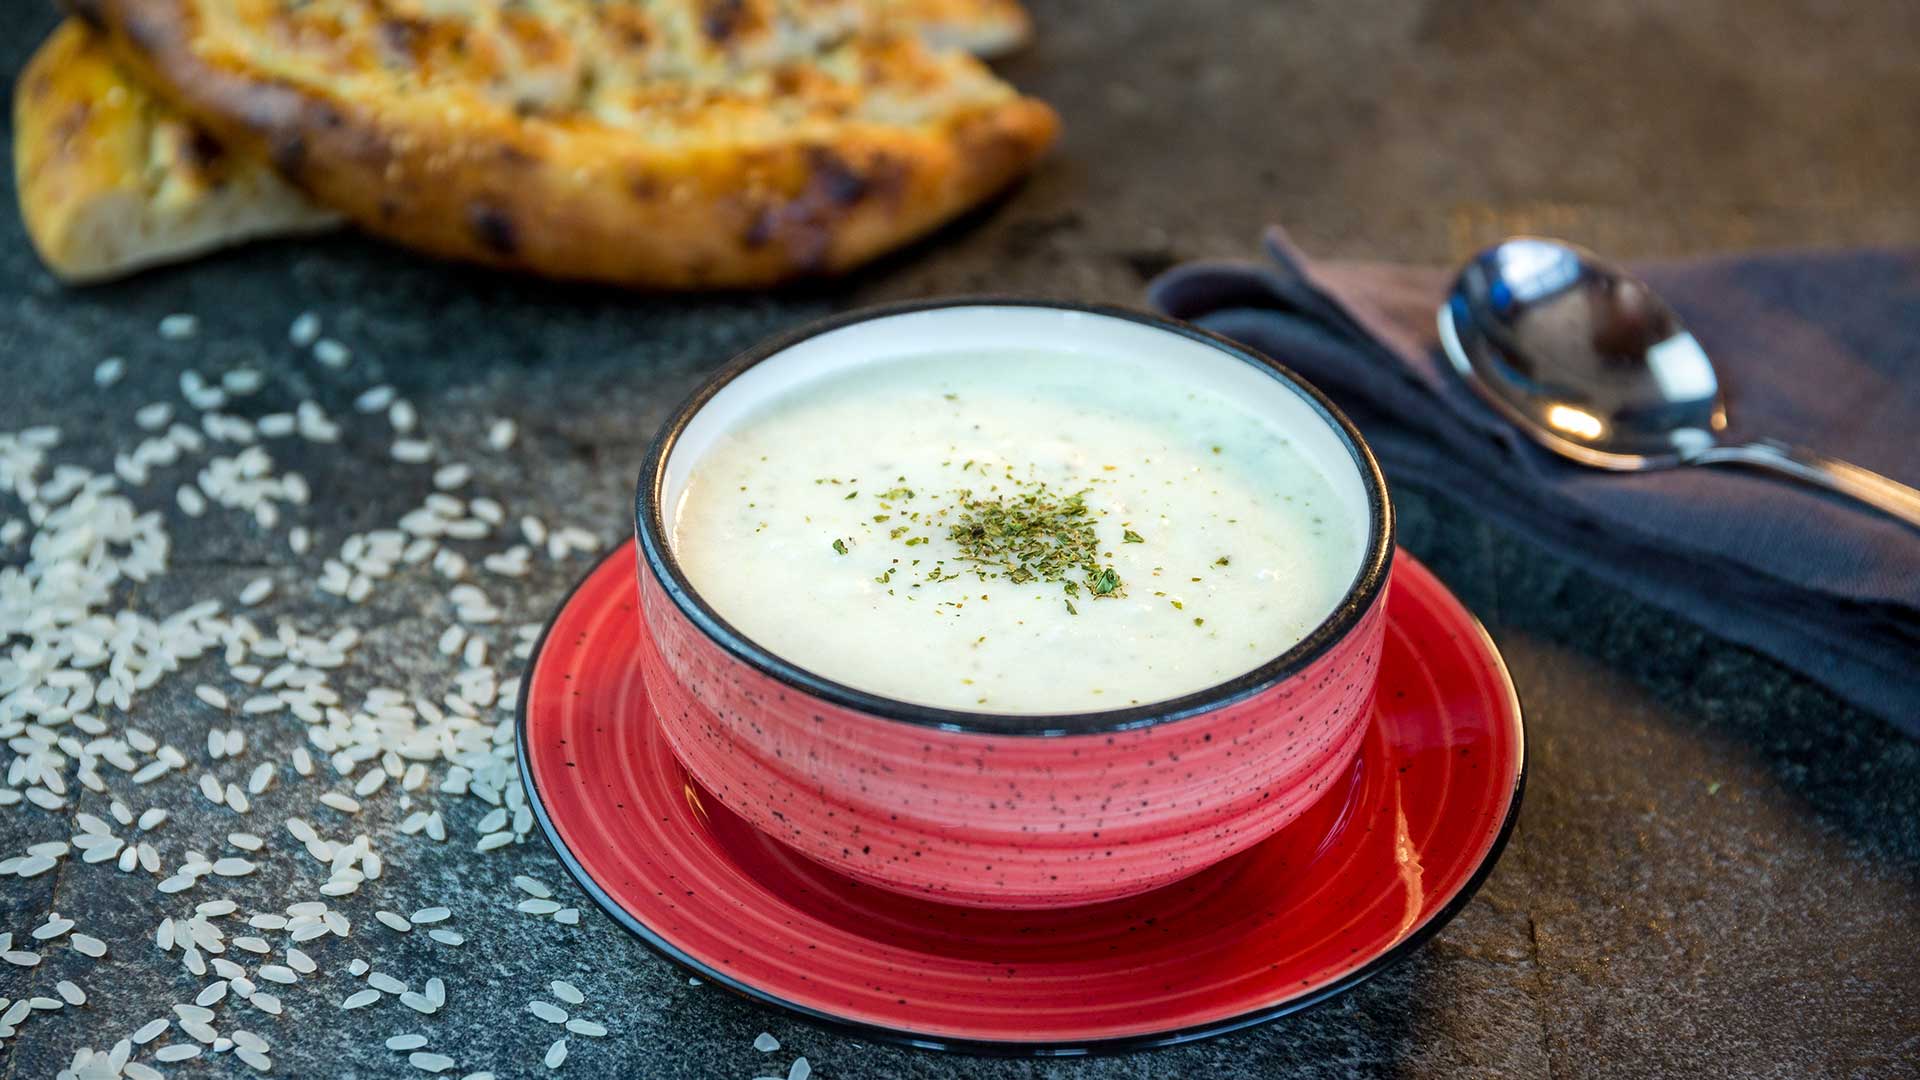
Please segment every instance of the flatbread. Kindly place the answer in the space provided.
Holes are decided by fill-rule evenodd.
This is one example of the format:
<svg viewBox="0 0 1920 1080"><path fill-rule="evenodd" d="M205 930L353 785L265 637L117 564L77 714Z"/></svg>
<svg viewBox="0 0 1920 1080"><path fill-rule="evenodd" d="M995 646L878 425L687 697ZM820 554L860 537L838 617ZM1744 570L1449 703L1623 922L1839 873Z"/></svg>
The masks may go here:
<svg viewBox="0 0 1920 1080"><path fill-rule="evenodd" d="M318 206L281 179L257 157L233 155L125 76L97 36L70 19L45 41L19 76L14 101L14 153L17 191L28 235L45 264L61 279L76 282L97 280L258 237L323 230L339 223L341 215Z"/></svg>
<svg viewBox="0 0 1920 1080"><path fill-rule="evenodd" d="M1031 167L1056 136L1057 120L1045 104L1020 96L967 54L931 50L909 35L872 30L873 12L848 0L309 0L75 0L74 8L105 32L117 57L153 90L234 148L267 157L287 179L368 231L435 254L551 275L655 287L753 286L847 269L925 233L1003 188Z"/></svg>

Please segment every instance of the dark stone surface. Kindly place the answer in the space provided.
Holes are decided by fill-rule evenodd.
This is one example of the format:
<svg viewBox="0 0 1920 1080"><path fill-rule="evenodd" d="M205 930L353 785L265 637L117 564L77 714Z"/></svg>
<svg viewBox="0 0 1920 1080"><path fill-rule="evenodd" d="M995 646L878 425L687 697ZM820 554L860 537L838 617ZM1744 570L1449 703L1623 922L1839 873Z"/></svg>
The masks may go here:
<svg viewBox="0 0 1920 1080"><path fill-rule="evenodd" d="M1909 3L1400 2L1115 4L1041 3L1042 43L1006 70L1062 107L1069 135L1042 174L999 206L844 285L763 297L649 298L466 272L351 238L267 245L107 287L67 292L37 268L12 212L0 213L0 355L6 427L61 423L68 457L103 468L139 403L176 397L178 372L253 364L271 376L249 413L315 397L338 416L361 387L390 380L508 507L618 534L641 449L673 400L731 352L776 328L862 300L990 289L1134 302L1143 279L1179 257L1249 252L1260 224L1279 219L1315 254L1445 261L1511 230L1555 231L1629 257L1741 246L1920 241L1920 130L1909 114L1920 93L1920 7ZM1584 1076L1917 1076L1920 1043L1920 749L1788 673L1523 546L1406 477L1394 477L1405 539L1489 623L1530 709L1528 804L1503 863L1454 926L1401 967L1313 1014L1193 1047L1087 1062L983 1062L843 1039L687 980L591 909L574 929L515 915L508 877L525 871L562 886L560 867L537 841L482 857L469 854L478 802L443 801L456 841L441 847L385 835L401 812L385 794L362 817L390 855L384 906L451 905L470 942L458 951L378 932L371 897L354 897L355 936L313 949L328 975L287 991L288 1017L244 1019L274 1042L278 1076L417 1076L376 1037L419 1029L466 1068L534 1076L552 1031L518 1010L550 977L570 976L595 997L614 1037L576 1040L562 1076L747 1077L778 1072L804 1052L822 1077ZM72 976L94 995L89 1007L33 1019L0 1054L0 1076L50 1077L80 1045L108 1046L196 985L146 940L165 904L145 878L69 863L59 873L0 887L0 929L22 935L56 907L111 944L107 962L57 950L33 973L0 967L0 995L17 996ZM268 572L281 586L268 611L328 622L348 617L307 583L319 559L292 560L281 538L213 516L176 526L173 574L132 601L158 611ZM341 451L275 450L315 484L317 552L394 517L427 490L424 470L389 463L373 422L354 421ZM447 613L435 585L386 589L356 620L371 631L347 684L441 688L449 671L431 645ZM335 1011L351 956L449 979L452 1001L440 1016ZM165 831L169 858L240 826L190 794L190 770L142 795L177 812ZM186 677L141 700L139 724L191 751L205 740ZM311 307L358 353L349 372L320 370L283 344L289 318ZM515 620L541 618L585 565L541 562L521 588L492 590ZM281 856L228 892L266 907L319 884L312 863ZM0 814L0 856L72 832L58 815L21 808ZM0 70L15 71L52 16L15 5ZM523 421L521 448L505 459L479 450L478 424L498 414ZM250 828L308 808L311 786L263 795ZM157 340L155 320L176 309L200 313L203 336L185 344ZM129 359L127 381L95 396L90 366L112 352ZM255 727L256 755L283 754L300 736L290 724ZM226 1058L174 1070L177 1075L248 1075ZM768 1057L749 1047L762 1028L786 1045ZM171 485L154 485L142 505L169 506Z"/></svg>

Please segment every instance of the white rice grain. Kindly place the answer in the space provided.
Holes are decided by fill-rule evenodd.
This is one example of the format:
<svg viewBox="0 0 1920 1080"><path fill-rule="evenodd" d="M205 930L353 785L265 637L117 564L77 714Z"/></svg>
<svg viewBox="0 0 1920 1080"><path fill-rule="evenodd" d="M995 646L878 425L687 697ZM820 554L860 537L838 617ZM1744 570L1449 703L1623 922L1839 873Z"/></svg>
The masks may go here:
<svg viewBox="0 0 1920 1080"><path fill-rule="evenodd" d="M344 368L351 362L353 352L346 346L337 340L330 338L321 338L313 343L312 352L316 361L328 368L338 370Z"/></svg>
<svg viewBox="0 0 1920 1080"><path fill-rule="evenodd" d="M502 418L494 421L489 427L487 435L488 444L494 451L503 452L513 446L518 433L518 427L513 419Z"/></svg>

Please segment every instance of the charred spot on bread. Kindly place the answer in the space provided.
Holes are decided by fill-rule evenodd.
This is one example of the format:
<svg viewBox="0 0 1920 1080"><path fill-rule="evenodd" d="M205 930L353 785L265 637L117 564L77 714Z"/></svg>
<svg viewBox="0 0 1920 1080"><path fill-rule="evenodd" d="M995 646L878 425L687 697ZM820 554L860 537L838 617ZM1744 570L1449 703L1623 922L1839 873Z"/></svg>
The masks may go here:
<svg viewBox="0 0 1920 1080"><path fill-rule="evenodd" d="M865 197L869 189L867 178L853 170L844 159L830 148L818 145L806 147L805 158L809 172L809 181L801 202L819 202L828 207L848 207Z"/></svg>
<svg viewBox="0 0 1920 1080"><path fill-rule="evenodd" d="M717 45L725 45L743 28L747 15L745 0L707 0L701 21L702 31L710 41Z"/></svg>
<svg viewBox="0 0 1920 1080"><path fill-rule="evenodd" d="M512 218L497 206L487 203L475 203L469 206L467 215L470 232L483 248L497 256L512 257L518 252L517 228Z"/></svg>
<svg viewBox="0 0 1920 1080"><path fill-rule="evenodd" d="M305 168L308 150L307 142L304 136L298 132L285 132L273 141L270 151L269 158L274 168L283 175L291 179L297 179Z"/></svg>

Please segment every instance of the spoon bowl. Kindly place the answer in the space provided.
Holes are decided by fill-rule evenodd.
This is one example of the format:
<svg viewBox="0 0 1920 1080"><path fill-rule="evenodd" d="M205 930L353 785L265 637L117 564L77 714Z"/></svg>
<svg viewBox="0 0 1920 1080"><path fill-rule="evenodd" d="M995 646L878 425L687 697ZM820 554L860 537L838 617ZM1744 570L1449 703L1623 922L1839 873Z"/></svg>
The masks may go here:
<svg viewBox="0 0 1920 1080"><path fill-rule="evenodd" d="M1477 254L1464 266L1437 317L1441 345L1455 371L1497 411L1545 448L1586 466L1623 471L1641 471L1693 465L1731 464L1766 470L1847 495L1920 528L1920 492L1866 469L1771 440L1727 444L1721 437L1727 426L1727 405L1710 358L1672 309L1642 281L1591 252L1571 244L1535 237L1516 237Z"/></svg>

